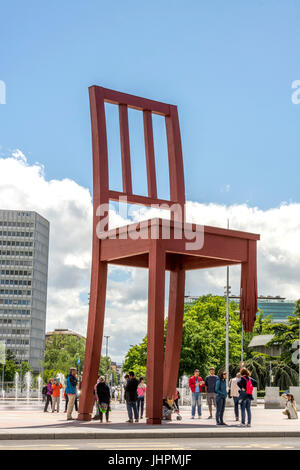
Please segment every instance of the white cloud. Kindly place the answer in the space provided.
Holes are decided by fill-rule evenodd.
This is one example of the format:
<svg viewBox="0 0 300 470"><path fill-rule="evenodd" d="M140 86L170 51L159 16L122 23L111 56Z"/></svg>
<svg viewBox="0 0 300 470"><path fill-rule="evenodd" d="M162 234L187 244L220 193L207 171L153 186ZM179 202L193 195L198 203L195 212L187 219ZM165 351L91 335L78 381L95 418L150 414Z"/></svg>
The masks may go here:
<svg viewBox="0 0 300 470"><path fill-rule="evenodd" d="M87 321L88 306L80 299L89 292L91 248L92 203L90 191L69 179L47 181L44 170L40 164L29 165L24 154L17 149L9 158L0 158L0 208L5 209L20 209L35 210L50 221L50 245L47 329L66 327L85 334ZM300 204L283 204L279 207L266 210L251 208L244 204L229 206L217 204L202 204L195 202L188 202L187 209L188 219L198 223L226 228L229 217L231 228L249 231L261 234L261 240L258 244L258 281L260 294L279 295L294 299L300 297L300 236ZM147 270L120 268L111 265L109 272L105 334L110 335L109 350L114 360L120 361L130 345L140 341L146 332L147 318ZM196 296L210 292L222 294L225 283L225 268L188 272L186 292ZM239 293L240 267L230 268L232 292ZM134 221L157 215L157 211L143 209L133 215ZM113 225L121 225L127 220L113 212ZM167 212L163 211L163 216L167 217Z"/></svg>

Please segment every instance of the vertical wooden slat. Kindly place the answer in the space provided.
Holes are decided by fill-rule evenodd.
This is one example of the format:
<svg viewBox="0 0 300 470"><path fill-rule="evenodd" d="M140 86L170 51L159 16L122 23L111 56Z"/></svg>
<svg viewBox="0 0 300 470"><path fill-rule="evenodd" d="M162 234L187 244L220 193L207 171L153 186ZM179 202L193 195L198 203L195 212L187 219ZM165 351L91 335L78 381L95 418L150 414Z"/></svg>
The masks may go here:
<svg viewBox="0 0 300 470"><path fill-rule="evenodd" d="M182 151L179 122L177 108L176 106L170 105L170 115L165 117L166 125L168 151L169 165L170 189L170 199L179 203L182 209L183 220L178 220L182 222L186 219L184 213L185 197L184 175ZM175 214L174 217L176 221L176 214Z"/></svg>
<svg viewBox="0 0 300 470"><path fill-rule="evenodd" d="M121 104L119 106L120 137L121 145L122 168L123 192L128 194L132 194L132 179L131 172L130 149L129 131L128 118L128 109L127 105Z"/></svg>
<svg viewBox="0 0 300 470"><path fill-rule="evenodd" d="M148 192L148 196L153 198L157 198L156 170L155 167L154 143L153 136L152 115L151 111L145 110L143 112L144 131L145 147L146 160L147 172Z"/></svg>

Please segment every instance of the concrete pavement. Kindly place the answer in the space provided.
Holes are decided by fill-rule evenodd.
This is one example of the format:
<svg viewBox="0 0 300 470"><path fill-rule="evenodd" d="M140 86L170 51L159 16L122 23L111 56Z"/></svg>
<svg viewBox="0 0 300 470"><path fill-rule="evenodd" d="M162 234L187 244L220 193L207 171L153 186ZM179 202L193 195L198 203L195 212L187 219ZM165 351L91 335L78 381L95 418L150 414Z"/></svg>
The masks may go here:
<svg viewBox="0 0 300 470"><path fill-rule="evenodd" d="M182 421L163 422L161 426L152 426L146 425L145 419L138 423L126 423L127 415L124 405L113 406L110 418L112 422L100 424L99 421L84 422L78 421L67 421L65 413L43 413L41 406L19 403L17 409L13 409L13 403L9 408L2 406L0 401L0 440L69 439L125 439L190 438L223 438L260 437L269 438L300 437L300 420L289 420L282 414L282 410L265 410L262 406L252 407L252 428L240 428L233 418L233 408L226 409L224 417L227 427L217 427L214 419L208 420L208 408L203 405L203 418L191 420L189 410L182 410ZM78 416L74 411L73 416Z"/></svg>

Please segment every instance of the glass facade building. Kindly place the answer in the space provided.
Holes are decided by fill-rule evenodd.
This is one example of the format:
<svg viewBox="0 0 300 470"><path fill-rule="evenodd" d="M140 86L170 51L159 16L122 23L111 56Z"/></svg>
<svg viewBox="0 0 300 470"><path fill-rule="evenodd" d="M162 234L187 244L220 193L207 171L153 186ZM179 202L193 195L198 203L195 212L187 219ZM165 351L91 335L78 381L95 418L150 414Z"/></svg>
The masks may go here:
<svg viewBox="0 0 300 470"><path fill-rule="evenodd" d="M5 341L7 349L13 353L18 362L25 361L29 362L34 372L39 372L41 368L41 362L44 358L47 293L49 238L49 222L44 218L35 212L29 211L0 210L0 340Z"/></svg>

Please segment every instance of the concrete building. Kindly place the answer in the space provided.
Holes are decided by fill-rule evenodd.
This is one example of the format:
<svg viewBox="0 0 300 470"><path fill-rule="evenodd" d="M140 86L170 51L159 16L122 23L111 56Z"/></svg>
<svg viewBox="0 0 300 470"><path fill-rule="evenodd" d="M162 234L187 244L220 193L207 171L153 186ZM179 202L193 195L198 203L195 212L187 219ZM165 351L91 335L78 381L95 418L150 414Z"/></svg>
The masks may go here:
<svg viewBox="0 0 300 470"><path fill-rule="evenodd" d="M48 268L49 234L49 222L37 213L32 211L0 210L0 340L5 341L7 347L15 356L18 362L28 361L35 372L41 371L41 362L44 358Z"/></svg>
<svg viewBox="0 0 300 470"><path fill-rule="evenodd" d="M62 335L63 337L68 336L72 336L81 339L86 339L84 336L80 335L80 334L68 329L55 329L52 331L48 332L47 331L45 335L46 341L50 339L54 335Z"/></svg>
<svg viewBox="0 0 300 470"><path fill-rule="evenodd" d="M253 337L248 346L248 347L254 351L272 356L280 356L282 351L282 346L276 343L269 345L268 344L274 337L274 335L259 335Z"/></svg>

